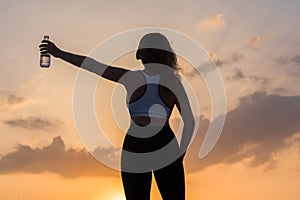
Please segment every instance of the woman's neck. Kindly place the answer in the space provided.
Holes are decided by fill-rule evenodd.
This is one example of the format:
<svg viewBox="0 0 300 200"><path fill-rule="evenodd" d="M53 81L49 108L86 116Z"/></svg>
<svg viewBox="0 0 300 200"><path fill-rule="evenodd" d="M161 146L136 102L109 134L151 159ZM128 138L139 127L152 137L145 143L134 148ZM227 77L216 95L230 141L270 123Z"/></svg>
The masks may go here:
<svg viewBox="0 0 300 200"><path fill-rule="evenodd" d="M155 66L151 65L153 66L147 65L149 66L143 66L145 67L144 70L147 74L152 75L156 75L161 73L160 68L159 70L159 66Z"/></svg>

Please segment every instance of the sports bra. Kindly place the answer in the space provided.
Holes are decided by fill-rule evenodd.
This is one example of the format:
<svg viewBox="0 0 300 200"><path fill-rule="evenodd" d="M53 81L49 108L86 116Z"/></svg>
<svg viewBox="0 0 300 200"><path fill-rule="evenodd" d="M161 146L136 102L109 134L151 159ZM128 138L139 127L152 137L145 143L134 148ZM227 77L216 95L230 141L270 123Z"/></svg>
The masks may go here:
<svg viewBox="0 0 300 200"><path fill-rule="evenodd" d="M140 70L144 76L146 81L146 89L143 95L138 99L126 105L128 105L129 112L131 117L141 116L145 116L153 118L162 118L166 119L170 117L172 110L172 109L165 104L161 98L159 92L159 86L160 74L153 75L149 75L145 72L142 70Z"/></svg>

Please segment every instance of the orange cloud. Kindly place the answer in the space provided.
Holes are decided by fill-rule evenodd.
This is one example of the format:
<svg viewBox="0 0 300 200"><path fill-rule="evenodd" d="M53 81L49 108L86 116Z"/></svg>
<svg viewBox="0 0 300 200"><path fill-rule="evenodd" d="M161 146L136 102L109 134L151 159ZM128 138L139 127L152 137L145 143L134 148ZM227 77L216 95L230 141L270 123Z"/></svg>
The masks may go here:
<svg viewBox="0 0 300 200"><path fill-rule="evenodd" d="M46 172L50 172L58 174L64 177L73 178L84 176L117 176L118 172L110 168L99 162L89 154L86 150L67 149L63 140L59 137L55 137L50 145L40 148L32 148L26 145L21 145L19 144L16 150L3 156L0 160L0 174L19 173L31 173L33 174ZM96 150L103 155L106 155L107 157L111 157L115 155L115 150L111 148L102 148L100 147Z"/></svg>
<svg viewBox="0 0 300 200"><path fill-rule="evenodd" d="M17 118L5 120L2 121L3 123L12 127L16 127L31 130L36 130L53 131L57 130L63 123L62 121L56 120L51 120L47 118L38 116L28 116L24 118Z"/></svg>
<svg viewBox="0 0 300 200"><path fill-rule="evenodd" d="M219 67L221 67L225 62L220 60L215 52L211 51L209 51L208 54L209 58L212 59L215 64Z"/></svg>
<svg viewBox="0 0 300 200"><path fill-rule="evenodd" d="M9 110L14 109L25 106L26 105L30 103L31 103L39 101L38 99L27 98L22 96L20 96L16 94L14 94L14 92L9 91L3 88L0 88L0 110Z"/></svg>
<svg viewBox="0 0 300 200"><path fill-rule="evenodd" d="M224 15L223 13L219 13L214 16L204 19L196 25L201 28L219 28L224 26L225 25L225 21L223 17Z"/></svg>
<svg viewBox="0 0 300 200"><path fill-rule="evenodd" d="M3 95L0 94L0 109L5 109L14 107L24 105L26 102L28 100L23 97L17 96L13 94Z"/></svg>
<svg viewBox="0 0 300 200"><path fill-rule="evenodd" d="M199 149L203 141L203 136L208 127L209 123L209 119L201 118L200 122L201 126L187 154L185 161L187 172L192 172L201 170L206 167L218 164L228 164L237 163L246 159L250 162L246 163L250 167L257 167L261 166L267 169L271 169L277 167L278 158L273 156L282 150L291 147L285 142L290 138L294 138L293 141L298 141L294 135L300 132L300 112L296 112L300 109L300 96L283 96L272 94L268 94L265 92L256 92L253 94L240 99L240 105L233 110L227 113L225 122L221 137L212 151L208 156L201 160L197 159L198 155ZM217 123L217 119L211 123Z"/></svg>
<svg viewBox="0 0 300 200"><path fill-rule="evenodd" d="M259 46L261 43L261 38L257 35L256 35L252 37L247 40L246 39L246 44L252 47L259 47Z"/></svg>
<svg viewBox="0 0 300 200"><path fill-rule="evenodd" d="M212 51L209 51L208 54L209 57L214 61L218 60L216 53Z"/></svg>

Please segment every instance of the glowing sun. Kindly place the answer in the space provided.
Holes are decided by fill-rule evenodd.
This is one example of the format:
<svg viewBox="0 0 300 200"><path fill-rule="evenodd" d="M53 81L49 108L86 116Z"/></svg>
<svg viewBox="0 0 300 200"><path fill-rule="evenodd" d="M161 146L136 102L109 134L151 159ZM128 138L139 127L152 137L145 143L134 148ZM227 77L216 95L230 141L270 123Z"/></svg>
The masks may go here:
<svg viewBox="0 0 300 200"><path fill-rule="evenodd" d="M125 195L122 193L117 193L115 194L114 194L108 199L113 200L126 200Z"/></svg>

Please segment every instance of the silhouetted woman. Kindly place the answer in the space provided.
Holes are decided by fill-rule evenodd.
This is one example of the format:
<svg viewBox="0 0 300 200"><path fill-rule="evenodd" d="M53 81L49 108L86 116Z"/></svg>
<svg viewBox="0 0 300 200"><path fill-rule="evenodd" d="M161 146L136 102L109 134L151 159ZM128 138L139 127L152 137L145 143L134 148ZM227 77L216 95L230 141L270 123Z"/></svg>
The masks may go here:
<svg viewBox="0 0 300 200"><path fill-rule="evenodd" d="M120 84L124 85L127 93L126 103L131 117L131 123L124 140L122 151L121 164L121 173L125 195L127 200L149 200L151 187L152 173L153 172L160 192L164 200L185 200L185 187L184 168L182 162L193 133L194 127L194 119L187 96L178 73L179 68L177 64L177 58L166 37L159 33L148 33L141 38L136 54L136 59L141 60L144 66L144 70L129 70L122 68L112 66L108 66L89 57L73 54L59 49L51 41L42 41L40 47L40 51L44 53L48 53L55 57L59 58L76 66L97 74L104 78ZM169 119L175 104L178 109L182 117L184 123L182 137L179 145L173 132L169 124Z"/></svg>

